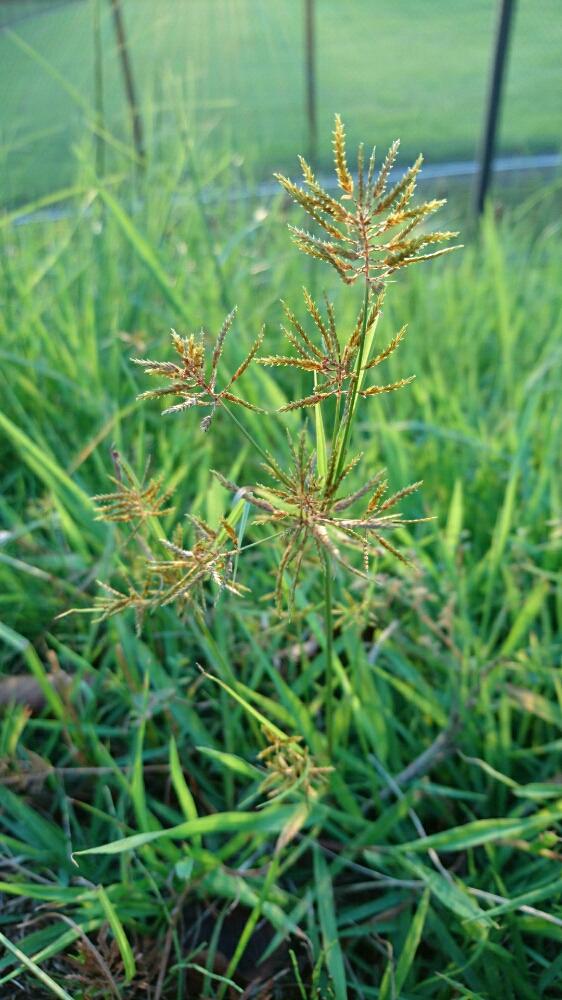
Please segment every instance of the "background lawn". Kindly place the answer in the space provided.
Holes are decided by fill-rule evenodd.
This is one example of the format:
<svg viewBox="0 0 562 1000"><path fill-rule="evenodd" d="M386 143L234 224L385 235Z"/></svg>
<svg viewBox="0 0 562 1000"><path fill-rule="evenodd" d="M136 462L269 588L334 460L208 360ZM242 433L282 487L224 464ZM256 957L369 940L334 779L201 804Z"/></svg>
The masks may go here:
<svg viewBox="0 0 562 1000"><path fill-rule="evenodd" d="M304 110L302 0L157 0L125 0L126 23L150 147L161 150L180 127L189 135L207 136L208 147L218 156L225 147L237 152L255 177L292 163L296 149L307 149ZM320 136L329 128L336 107L349 123L350 142L374 135L382 148L400 135L407 156L423 150L431 160L472 158L480 135L495 22L494 0L403 0L399 3L370 3L365 0L318 0L318 88ZM66 183L72 175L75 147L82 141L85 112L62 86L15 44L15 38L6 32L0 35L0 91L2 95L0 169L4 201L29 199ZM561 133L562 27L558 0L526 0L517 10L500 138L501 151L522 153L559 149ZM13 30L75 88L93 118L93 1L84 0L15 24ZM117 139L128 141L128 125L108 3L101 4L106 124ZM5 19L18 8L12 3L0 5Z"/></svg>

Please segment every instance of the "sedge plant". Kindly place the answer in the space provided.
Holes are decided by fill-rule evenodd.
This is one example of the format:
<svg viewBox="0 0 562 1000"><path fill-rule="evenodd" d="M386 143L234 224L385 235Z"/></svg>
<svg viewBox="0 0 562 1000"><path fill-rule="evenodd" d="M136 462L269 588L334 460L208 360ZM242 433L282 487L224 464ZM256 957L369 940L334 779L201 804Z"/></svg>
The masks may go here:
<svg viewBox="0 0 562 1000"><path fill-rule="evenodd" d="M160 606L174 604L181 613L189 608L203 625L211 593L225 590L243 599L249 592L239 560L247 548L264 543L279 545L274 593L277 612L290 614L301 577L320 567L325 633L325 695L328 758L334 753L334 685L333 646L334 570L370 581L372 558L387 556L408 561L391 536L397 527L411 522L400 511L400 502L420 487L418 482L391 489L383 470L366 470L354 442L359 409L368 406L378 396L404 389L412 380L411 374L394 381L377 380L378 370L399 347L407 331L404 326L383 346L376 345L376 334L390 279L403 268L443 255L456 247L442 247L457 233L426 230L425 221L445 203L439 199L412 205L422 157L391 185L398 144L394 143L377 171L374 150L366 163L363 146L359 146L355 178L348 167L344 127L337 114L332 138L338 194L333 196L319 183L308 163L301 157L303 187L282 175L275 175L283 188L310 219L310 229L289 225L293 241L301 252L332 267L356 301L355 320L347 330L337 319L334 306L326 295L321 306L305 287L304 308L299 316L296 304L283 303L285 321L282 328L289 349L283 354L260 354L266 332L262 329L249 352L232 374L222 377L223 344L236 319L234 311L226 317L209 357L203 336L172 334L172 360L132 359L149 377L159 379L159 385L141 394L143 400L165 399L164 414L182 420L193 407L205 408L200 430L209 434L215 415L224 416L263 458L264 482L234 483L215 470L216 479L235 496L230 515L214 526L187 511L188 534L179 522L171 538L164 537L159 523L172 502L158 478L140 484L122 461L116 460L115 492L96 496L100 518L130 527L123 551L126 582L121 590L104 583L96 604L102 619L133 607L140 630L147 614ZM244 397L240 382L254 363L299 374L298 388L309 378L306 394L296 391L282 411L300 410L311 416L289 440L290 461L266 452L254 439L245 421L235 411L259 409ZM303 769L287 765L285 781ZM244 542L250 528L256 531L256 541ZM361 486L348 486L359 474Z"/></svg>

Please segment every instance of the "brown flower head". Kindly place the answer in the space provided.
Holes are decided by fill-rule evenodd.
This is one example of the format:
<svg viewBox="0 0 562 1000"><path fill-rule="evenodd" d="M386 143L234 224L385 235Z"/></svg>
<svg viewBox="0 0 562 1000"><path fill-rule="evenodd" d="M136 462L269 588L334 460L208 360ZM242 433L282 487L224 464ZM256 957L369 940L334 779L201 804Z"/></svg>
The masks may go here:
<svg viewBox="0 0 562 1000"><path fill-rule="evenodd" d="M191 515L189 519L193 527L194 541L190 549L184 547L181 527L176 528L174 540L160 539L166 555L161 558L153 558L150 552L141 554L131 570L131 575L123 592L99 580L102 591L96 599L97 621L104 620L129 608L134 608L137 628L140 632L145 615L159 607L175 604L180 614L188 607L199 613L207 604L206 592L209 584L239 596L247 590L234 579L235 560L239 550L237 535L230 523L224 519L218 531L213 529L201 519Z"/></svg>
<svg viewBox="0 0 562 1000"><path fill-rule="evenodd" d="M170 491L162 491L162 476L151 479L146 486L139 485L130 471L124 465L120 465L120 479L113 476L109 477L116 487L113 493L95 495L91 498L98 506L95 520L126 523L143 521L150 517L161 517L171 512L174 508L164 506L170 496Z"/></svg>
<svg viewBox="0 0 562 1000"><path fill-rule="evenodd" d="M258 754L258 758L265 766L267 773L261 787L262 791L266 792L269 798L277 798L302 790L306 798L317 798L327 780L327 775L334 770L329 766L317 766L310 754L307 747L302 745L302 736L281 737L277 732L269 731L264 725L263 730L269 745Z"/></svg>
<svg viewBox="0 0 562 1000"><path fill-rule="evenodd" d="M203 607L205 603L205 585L209 582L236 595L241 594L247 589L234 580L234 561L238 551L238 538L232 526L224 519L218 532L200 518L190 515L189 519L194 528L195 540L190 549L182 547L179 532L175 541L161 540L169 554L166 558L152 561L151 572L159 578L158 603L164 606L177 601L181 611L187 604Z"/></svg>
<svg viewBox="0 0 562 1000"><path fill-rule="evenodd" d="M234 309L226 318L220 331L213 351L208 375L206 371L206 351L202 338L192 334L188 337L182 337L172 330L172 342L180 362L154 361L148 359L132 358L133 362L142 367L147 374L166 378L169 384L143 393L138 396L140 400L156 398L163 396L177 396L181 398L181 402L166 408L162 414L178 413L195 406L210 408L210 412L201 422L202 429L206 431L209 427L216 408L227 401L254 410L260 409L232 393L230 389L247 369L255 356L263 340L263 329L254 343L249 353L222 390L218 391L216 385L219 364L226 336L232 324L236 311Z"/></svg>
<svg viewBox="0 0 562 1000"><path fill-rule="evenodd" d="M280 526L285 545L277 570L276 599L279 610L282 604L284 574L291 568L292 580L290 595L292 600L304 559L310 542L320 555L344 566L355 575L364 576L368 568L368 556L386 551L403 562L408 561L385 536L400 525L428 520L424 518L406 520L394 509L401 500L419 488L420 482L411 485L386 498L388 485L382 470L357 490L349 494L337 495L342 483L361 456L354 458L331 483L329 478L319 475L316 465L316 454L306 452L306 431L302 430L297 448L290 443L293 460L293 471L286 473L271 457L266 470L277 486L258 485L242 489L215 471L215 477L231 492L241 495L261 512L254 523L270 523ZM363 555L364 569L359 571L341 552L342 546L361 551ZM368 503L357 517L341 515L370 493Z"/></svg>
<svg viewBox="0 0 562 1000"><path fill-rule="evenodd" d="M326 319L323 318L318 307L306 289L304 291L305 304L319 336L319 344L315 343L302 324L288 307L284 306L289 325L281 328L296 352L296 357L276 355L256 359L260 364L278 367L290 367L313 373L315 380L314 392L306 397L294 400L280 409L284 411L313 406L332 396L342 397L351 390L357 379L357 357L360 347L364 315L364 305L361 309L355 327L345 344L341 345L336 325L333 305L326 298ZM367 364L361 366L361 372L374 368L385 360L395 351L405 334L407 327L403 327L395 336L385 350L381 352ZM359 395L365 397L390 392L409 384L411 377L384 385L378 385L359 390ZM384 296L380 294L376 299L368 314L365 330L366 337L371 333L380 315Z"/></svg>
<svg viewBox="0 0 562 1000"><path fill-rule="evenodd" d="M433 200L415 207L409 207L416 187L416 179L423 161L421 156L388 191L388 182L398 151L398 140L392 146L375 178L375 150L373 150L365 176L363 146L359 146L357 181L356 185L347 164L344 127L340 117L336 115L333 136L334 159L338 186L341 192L339 199L331 196L319 183L307 162L300 156L305 187L301 188L282 175L274 175L290 195L324 231L328 238L320 238L299 228L290 226L296 246L311 256L328 262L348 285L354 283L363 274L370 286L380 291L386 278L395 271L409 264L440 255L454 248L444 248L424 253L425 248L455 237L458 233L448 232L423 233L414 237L413 230L445 203L441 200Z"/></svg>

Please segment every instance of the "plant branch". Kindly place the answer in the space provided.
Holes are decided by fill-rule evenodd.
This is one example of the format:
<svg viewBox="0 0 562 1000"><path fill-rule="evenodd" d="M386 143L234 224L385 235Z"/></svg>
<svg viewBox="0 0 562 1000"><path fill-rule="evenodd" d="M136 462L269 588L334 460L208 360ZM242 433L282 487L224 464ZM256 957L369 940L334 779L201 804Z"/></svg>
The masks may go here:
<svg viewBox="0 0 562 1000"><path fill-rule="evenodd" d="M262 448L240 420L236 416L230 408L223 403L222 408L229 416L249 443L252 445L268 465L270 460L266 451Z"/></svg>
<svg viewBox="0 0 562 1000"><path fill-rule="evenodd" d="M366 279L363 307L363 317L359 348L353 384L349 404L344 411L342 439L339 447L337 460L333 466L334 470L333 477L336 481L341 473L344 465L347 448L356 402L364 355L366 334L368 321L369 295L369 283ZM327 484L327 488L331 487L331 482Z"/></svg>
<svg viewBox="0 0 562 1000"><path fill-rule="evenodd" d="M324 612L325 634L325 652L326 666L325 670L326 686L326 726L329 758L332 759L334 747L334 733L333 729L334 719L333 690L334 673L333 668L333 627L332 604L333 598L332 589L332 568L329 556L325 553L324 558Z"/></svg>

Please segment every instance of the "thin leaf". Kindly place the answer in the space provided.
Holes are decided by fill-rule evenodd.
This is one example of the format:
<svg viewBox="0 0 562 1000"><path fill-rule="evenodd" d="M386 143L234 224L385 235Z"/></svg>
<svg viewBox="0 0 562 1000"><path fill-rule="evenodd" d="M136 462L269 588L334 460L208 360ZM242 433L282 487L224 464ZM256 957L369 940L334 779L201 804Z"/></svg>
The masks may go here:
<svg viewBox="0 0 562 1000"><path fill-rule="evenodd" d="M335 1000L347 1000L347 985L344 960L338 933L332 881L327 865L319 847L316 845L314 852L314 872L316 888L316 897L326 963L332 982Z"/></svg>
<svg viewBox="0 0 562 1000"><path fill-rule="evenodd" d="M120 919L114 906L111 902L104 888L101 885L98 889L98 895L105 915L113 933L122 959L125 972L126 982L130 984L136 973L136 965L133 953Z"/></svg>
<svg viewBox="0 0 562 1000"><path fill-rule="evenodd" d="M393 977L392 972L392 964L388 965L380 987L379 1000L389 1000L393 996L400 996L412 965L422 936L430 900L430 890L426 889L409 928L400 957Z"/></svg>
<svg viewBox="0 0 562 1000"><path fill-rule="evenodd" d="M62 1000L73 1000L73 998L49 976L33 961L0 932L0 943L15 956L22 965L26 968L56 996Z"/></svg>

